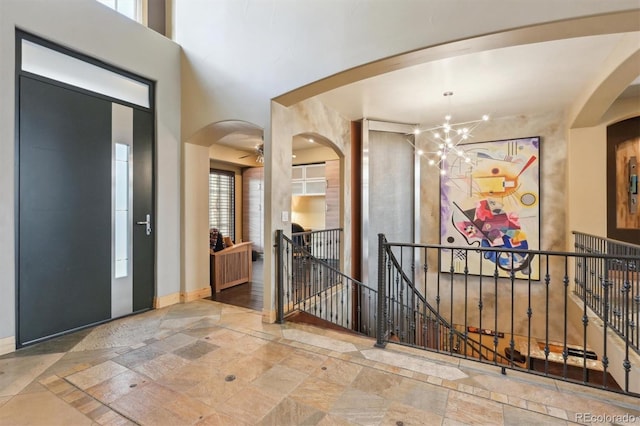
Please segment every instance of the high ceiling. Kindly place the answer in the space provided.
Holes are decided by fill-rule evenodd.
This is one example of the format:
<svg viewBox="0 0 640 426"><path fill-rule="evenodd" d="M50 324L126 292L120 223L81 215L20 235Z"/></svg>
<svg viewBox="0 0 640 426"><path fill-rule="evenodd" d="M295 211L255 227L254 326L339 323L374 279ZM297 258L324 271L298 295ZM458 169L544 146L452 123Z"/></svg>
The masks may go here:
<svg viewBox="0 0 640 426"><path fill-rule="evenodd" d="M524 45L487 51L440 60L410 67L351 84L319 95L321 101L351 120L365 118L411 124L417 124L428 127L440 123L445 114L451 113L455 122L478 119L484 114L501 117L567 109L593 82L603 65L624 37L635 37L640 48L640 33L593 36ZM620 96L639 96L637 78L633 86ZM443 92L452 91L454 96L444 97ZM640 75L640 63L638 63L636 76Z"/></svg>
<svg viewBox="0 0 640 426"><path fill-rule="evenodd" d="M621 42L630 40L640 48L640 33L598 35L522 45L457 56L416 65L349 84L317 96L322 102L351 121L364 118L417 125L423 128L440 124L445 114L453 114L453 123L478 119L485 113L495 118L567 110L583 94L592 89L602 68ZM254 134L240 132L228 136L218 142L249 152L262 140ZM627 89L615 95L621 97L634 97L640 106L640 64L638 62L633 81L628 83ZM313 147L305 137L296 137L293 144L294 151ZM453 92L453 96L444 97L443 92Z"/></svg>

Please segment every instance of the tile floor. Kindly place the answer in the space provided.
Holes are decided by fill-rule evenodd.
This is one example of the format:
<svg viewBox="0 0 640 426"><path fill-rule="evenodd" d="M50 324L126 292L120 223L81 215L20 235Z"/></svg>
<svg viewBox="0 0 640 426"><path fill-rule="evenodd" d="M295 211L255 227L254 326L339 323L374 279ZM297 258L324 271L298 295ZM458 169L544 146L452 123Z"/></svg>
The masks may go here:
<svg viewBox="0 0 640 426"><path fill-rule="evenodd" d="M384 349L375 348L371 339L301 324L264 324L259 312L206 300L198 300L133 316L52 340L0 357L0 425L279 425L454 425L469 424L526 425L590 423L640 423L640 399L513 372L504 376L494 367L392 345Z"/></svg>

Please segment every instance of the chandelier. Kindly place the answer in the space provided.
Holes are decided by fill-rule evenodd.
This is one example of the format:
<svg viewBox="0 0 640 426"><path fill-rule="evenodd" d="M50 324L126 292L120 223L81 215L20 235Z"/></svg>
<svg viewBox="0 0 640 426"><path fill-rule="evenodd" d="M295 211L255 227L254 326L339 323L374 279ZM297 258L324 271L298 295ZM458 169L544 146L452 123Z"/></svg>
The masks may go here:
<svg viewBox="0 0 640 426"><path fill-rule="evenodd" d="M480 119L457 123L451 123L452 117L450 113L445 116L444 123L424 130L417 128L413 133L417 135L421 133L428 133L428 138L433 145L432 151L427 151L419 150L418 155L425 155L428 159L428 164L439 169L441 175L447 175L447 168L456 162L468 163L471 167L471 157L467 154L463 148L463 142L468 141L472 136L472 131L483 122L488 121L490 117L485 114ZM450 100L454 92L448 91L442 94Z"/></svg>

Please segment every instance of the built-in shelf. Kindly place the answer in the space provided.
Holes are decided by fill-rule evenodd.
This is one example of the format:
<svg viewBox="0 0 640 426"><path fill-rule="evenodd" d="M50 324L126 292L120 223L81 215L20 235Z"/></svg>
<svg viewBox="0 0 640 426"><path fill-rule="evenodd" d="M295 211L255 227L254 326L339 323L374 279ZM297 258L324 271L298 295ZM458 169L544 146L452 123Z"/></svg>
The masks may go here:
<svg viewBox="0 0 640 426"><path fill-rule="evenodd" d="M293 166L292 173L292 195L296 196L311 195L325 195L326 188L327 184L325 176L325 163L315 164Z"/></svg>

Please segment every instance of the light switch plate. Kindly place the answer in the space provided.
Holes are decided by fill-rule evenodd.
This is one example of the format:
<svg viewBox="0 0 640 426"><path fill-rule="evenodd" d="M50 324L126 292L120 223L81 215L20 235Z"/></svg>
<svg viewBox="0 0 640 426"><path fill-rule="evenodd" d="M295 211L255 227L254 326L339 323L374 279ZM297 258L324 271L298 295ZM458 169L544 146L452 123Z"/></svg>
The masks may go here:
<svg viewBox="0 0 640 426"><path fill-rule="evenodd" d="M282 222L288 222L289 218L289 212L287 211L282 211L281 218Z"/></svg>

